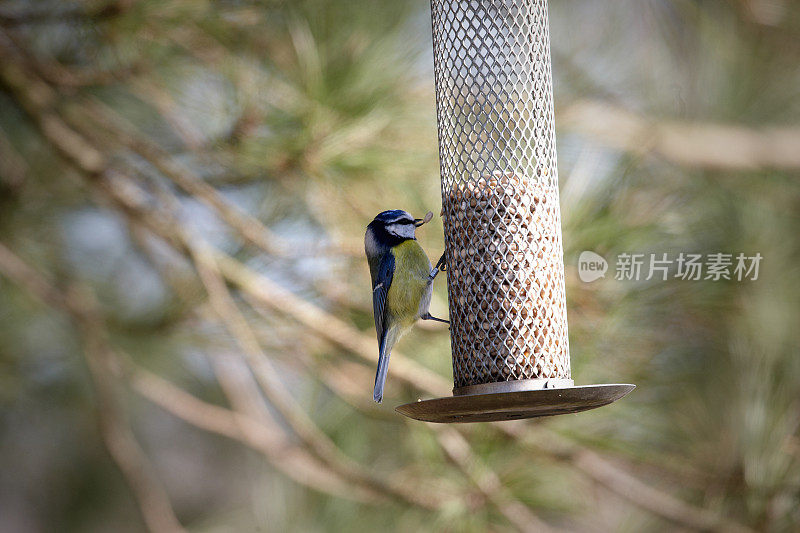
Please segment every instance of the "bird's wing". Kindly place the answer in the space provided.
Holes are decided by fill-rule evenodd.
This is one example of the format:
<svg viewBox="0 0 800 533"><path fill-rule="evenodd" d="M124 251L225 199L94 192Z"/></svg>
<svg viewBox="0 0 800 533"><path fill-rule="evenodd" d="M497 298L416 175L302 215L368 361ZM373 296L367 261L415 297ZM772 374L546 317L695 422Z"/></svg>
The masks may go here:
<svg viewBox="0 0 800 533"><path fill-rule="evenodd" d="M378 339L381 339L386 327L386 301L388 292L392 282L395 266L395 260L392 253L388 252L384 254L378 269L377 275L374 281L373 292L373 306L375 326Z"/></svg>

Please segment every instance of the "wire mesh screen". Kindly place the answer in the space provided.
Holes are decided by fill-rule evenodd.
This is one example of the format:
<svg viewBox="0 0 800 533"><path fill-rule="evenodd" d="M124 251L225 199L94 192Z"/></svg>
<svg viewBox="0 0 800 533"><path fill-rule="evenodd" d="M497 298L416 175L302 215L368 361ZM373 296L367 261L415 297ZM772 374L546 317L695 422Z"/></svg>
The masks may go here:
<svg viewBox="0 0 800 533"><path fill-rule="evenodd" d="M547 0L431 0L438 125L455 389L466 386L524 379L570 378L570 371L556 158Z"/></svg>

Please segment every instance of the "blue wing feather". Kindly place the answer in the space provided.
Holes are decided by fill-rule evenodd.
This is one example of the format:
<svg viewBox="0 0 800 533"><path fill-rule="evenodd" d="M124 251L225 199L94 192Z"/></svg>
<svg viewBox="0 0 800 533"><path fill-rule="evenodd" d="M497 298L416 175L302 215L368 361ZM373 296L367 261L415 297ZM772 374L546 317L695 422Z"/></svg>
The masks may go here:
<svg viewBox="0 0 800 533"><path fill-rule="evenodd" d="M374 400L379 403L382 401L383 391L387 374L390 350L388 335L388 320L386 304L387 295L392 282L395 266L394 255L390 252L385 252L378 269L377 275L373 281L373 306L375 326L379 345L379 354L378 365L376 373L374 393Z"/></svg>
<svg viewBox="0 0 800 533"><path fill-rule="evenodd" d="M378 340L380 341L386 328L387 317L386 316L386 301L389 289L392 282L395 266L395 260L392 252L386 252L383 257L379 266L376 278L373 280L374 284L373 289L373 306L375 326Z"/></svg>

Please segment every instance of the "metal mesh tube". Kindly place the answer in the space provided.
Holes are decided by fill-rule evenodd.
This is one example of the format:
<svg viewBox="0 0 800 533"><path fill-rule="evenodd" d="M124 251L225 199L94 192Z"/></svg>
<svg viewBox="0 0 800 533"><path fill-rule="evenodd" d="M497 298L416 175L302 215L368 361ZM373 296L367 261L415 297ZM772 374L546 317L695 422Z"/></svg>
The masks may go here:
<svg viewBox="0 0 800 533"><path fill-rule="evenodd" d="M543 0L431 0L435 78L454 377L455 388L522 379L570 378L570 370L556 157L547 2Z"/></svg>

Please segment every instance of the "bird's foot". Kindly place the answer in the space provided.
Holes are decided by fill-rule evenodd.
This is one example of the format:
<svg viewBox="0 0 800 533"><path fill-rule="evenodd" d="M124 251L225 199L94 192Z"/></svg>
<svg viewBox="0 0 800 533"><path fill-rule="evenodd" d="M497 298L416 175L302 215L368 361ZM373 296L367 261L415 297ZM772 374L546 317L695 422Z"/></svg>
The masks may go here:
<svg viewBox="0 0 800 533"><path fill-rule="evenodd" d="M446 259L444 251L435 267L431 270L430 275L431 280L435 279L439 272L442 271L442 272L446 271Z"/></svg>
<svg viewBox="0 0 800 533"><path fill-rule="evenodd" d="M443 252L435 267L437 271L446 271L446 256L445 252Z"/></svg>
<svg viewBox="0 0 800 533"><path fill-rule="evenodd" d="M438 318L433 316L428 313L427 314L420 317L423 320L430 320L445 323L449 325L451 321L447 320Z"/></svg>

